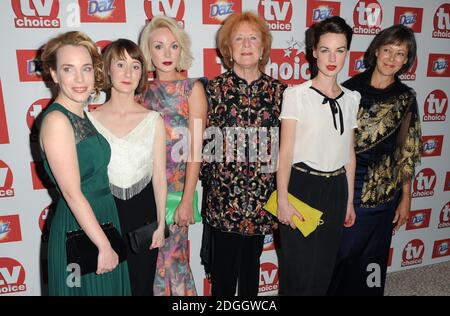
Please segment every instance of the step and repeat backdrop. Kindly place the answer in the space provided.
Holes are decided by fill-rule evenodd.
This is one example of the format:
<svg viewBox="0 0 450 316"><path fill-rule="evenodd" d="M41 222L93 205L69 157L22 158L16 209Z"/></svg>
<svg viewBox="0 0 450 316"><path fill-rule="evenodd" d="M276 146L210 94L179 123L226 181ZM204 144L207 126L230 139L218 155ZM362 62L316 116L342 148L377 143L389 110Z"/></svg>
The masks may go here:
<svg viewBox="0 0 450 316"><path fill-rule="evenodd" d="M266 73L289 84L297 84L309 79L309 67L305 58L304 33L313 23L334 15L343 16L353 28L354 37L349 58L339 78L340 82L364 70L363 55L374 35L384 28L401 22L414 30L418 44L417 61L401 79L416 90L422 124L424 151L422 163L417 169L413 184L411 217L408 223L394 236L390 251L389 271L397 271L450 260L450 153L449 149L450 127L446 116L450 89L450 3L440 0L348 0L336 1L300 0L51 0L2 0L0 4L0 152L0 295L41 295L46 293L46 239L42 238L46 219L55 197L55 191L44 174L38 149L35 119L48 105L51 94L37 72L36 51L52 36L70 30L80 30L86 33L102 48L116 38L126 38L136 41L146 21L157 15L168 15L176 18L191 36L195 61L188 73L189 77L215 77L224 71L215 49L215 35L224 19L231 13L249 10L256 12L267 21L273 36L273 45ZM272 236L267 236L260 267L260 295L276 294L278 287L278 271L276 251ZM202 224L190 226L190 261L199 295L210 295L210 287L205 278L199 255L201 242Z"/></svg>

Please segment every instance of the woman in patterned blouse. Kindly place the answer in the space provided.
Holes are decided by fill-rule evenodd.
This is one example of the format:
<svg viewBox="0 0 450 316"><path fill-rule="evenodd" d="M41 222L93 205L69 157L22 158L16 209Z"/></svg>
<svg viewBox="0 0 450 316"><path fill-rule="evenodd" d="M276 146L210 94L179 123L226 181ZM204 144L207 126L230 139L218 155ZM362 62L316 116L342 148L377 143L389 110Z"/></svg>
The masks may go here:
<svg viewBox="0 0 450 316"><path fill-rule="evenodd" d="M250 12L230 16L219 31L217 44L228 71L220 75L210 82L207 87L207 94L210 104L207 124L210 140L204 148L205 162L202 172L205 178L206 209L204 210L207 224L211 226L214 245L211 270L212 286L212 295L234 295L238 284L238 295L258 295L260 258L263 248L264 236L272 233L276 220L262 208L275 188L275 179L276 159L278 151L278 133L280 106L285 85L263 73L263 68L268 62L272 38L265 21Z"/></svg>

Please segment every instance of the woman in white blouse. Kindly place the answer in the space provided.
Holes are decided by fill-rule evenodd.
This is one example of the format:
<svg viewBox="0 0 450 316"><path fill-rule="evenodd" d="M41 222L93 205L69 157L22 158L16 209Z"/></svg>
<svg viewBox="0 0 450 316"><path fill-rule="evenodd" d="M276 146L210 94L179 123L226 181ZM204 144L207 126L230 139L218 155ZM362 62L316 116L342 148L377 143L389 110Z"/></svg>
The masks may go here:
<svg viewBox="0 0 450 316"><path fill-rule="evenodd" d="M89 114L91 121L100 133L107 139L111 147L111 160L108 166L108 173L111 190L115 198L121 224L121 230L124 237L131 231L141 227L145 224L157 221L158 225L147 251L136 254L131 251L129 243L127 243L127 258L132 294L136 296L153 296L153 283L158 252L158 248L164 246L165 210L167 187L166 177L165 134L164 123L158 112L147 110L135 101L135 94L143 90L147 81L145 59L139 47L132 41L125 39L119 39L110 44L103 53L104 69L106 77L106 84L105 88L110 94L109 100L94 111Z"/></svg>
<svg viewBox="0 0 450 316"><path fill-rule="evenodd" d="M356 92L350 91L337 83L337 76L344 64L351 42L352 30L341 17L332 17L312 26L312 52L317 74L312 80L285 90L281 114L281 139L279 159L279 168L277 173L278 215L280 223L280 234L281 248L279 260L281 295L325 295L329 284L343 228L353 225L355 218L352 198L355 167L355 154L353 144L353 129L357 127L356 120L360 95ZM303 236L293 223L293 215L303 220L301 209L297 211L288 201L288 192L309 205L322 211L323 224L307 237Z"/></svg>

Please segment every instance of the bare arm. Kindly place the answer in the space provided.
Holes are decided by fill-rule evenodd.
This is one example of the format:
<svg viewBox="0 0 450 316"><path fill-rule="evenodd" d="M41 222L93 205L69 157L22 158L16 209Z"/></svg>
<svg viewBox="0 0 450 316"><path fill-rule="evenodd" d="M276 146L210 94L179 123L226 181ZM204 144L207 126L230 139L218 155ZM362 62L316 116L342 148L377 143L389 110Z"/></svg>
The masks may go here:
<svg viewBox="0 0 450 316"><path fill-rule="evenodd" d="M293 119L282 119L280 141L280 147L278 163L278 169L276 177L277 183L278 217L279 221L284 224L289 224L292 228L296 228L291 217L296 214L300 219L304 218L288 203L288 187L293 159L293 154L295 139L295 133L297 121Z"/></svg>
<svg viewBox="0 0 450 316"><path fill-rule="evenodd" d="M194 223L192 203L196 186L198 181L202 158L202 153L203 135L206 123L207 103L204 89L200 81L196 81L193 88L192 93L188 100L189 106L189 131L191 140L189 145L190 153L186 168L186 173L183 196L181 201L176 211L175 218L175 223L180 226L186 226Z"/></svg>
<svg viewBox="0 0 450 316"><path fill-rule="evenodd" d="M155 139L153 147L154 158L153 163L153 174L152 178L153 188L157 210L158 228L153 236L151 248L163 247L164 243L165 213L167 192L166 167L166 135L164 123L161 117L157 117L155 129Z"/></svg>
<svg viewBox="0 0 450 316"><path fill-rule="evenodd" d="M78 162L73 130L67 118L60 112L55 111L48 114L44 120L41 130L40 138L42 147L45 153L51 170L65 200L80 226L99 250L98 265L97 273L99 274L112 271L118 263L118 256L111 247L109 241L103 232L97 220L89 203L81 191L80 178Z"/></svg>
<svg viewBox="0 0 450 316"><path fill-rule="evenodd" d="M349 162L345 166L348 185L348 196L347 209L346 216L344 224L345 227L349 227L353 226L356 218L356 214L355 214L353 201L354 197L354 183L355 179L356 159L354 147L354 133L352 130L352 134L350 143Z"/></svg>
<svg viewBox="0 0 450 316"><path fill-rule="evenodd" d="M410 210L411 204L411 182L407 182L403 184L402 189L402 194L400 202L396 210L395 216L393 222L397 224L396 225L394 229L397 231L402 225L406 223L409 217Z"/></svg>

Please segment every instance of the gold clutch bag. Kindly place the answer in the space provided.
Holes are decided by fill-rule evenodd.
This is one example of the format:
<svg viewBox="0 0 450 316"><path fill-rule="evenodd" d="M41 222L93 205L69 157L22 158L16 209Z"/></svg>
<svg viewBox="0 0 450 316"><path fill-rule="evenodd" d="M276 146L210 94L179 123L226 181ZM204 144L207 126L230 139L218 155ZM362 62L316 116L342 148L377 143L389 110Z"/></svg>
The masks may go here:
<svg viewBox="0 0 450 316"><path fill-rule="evenodd" d="M295 214L293 217L293 222L303 235L306 237L313 232L316 228L325 222L321 219L323 212L310 206L309 205L290 194L288 194L288 201L303 217L305 221L301 221ZM277 191L274 191L267 202L264 206L264 209L271 213L272 215L277 216L277 212L278 208L277 203Z"/></svg>

